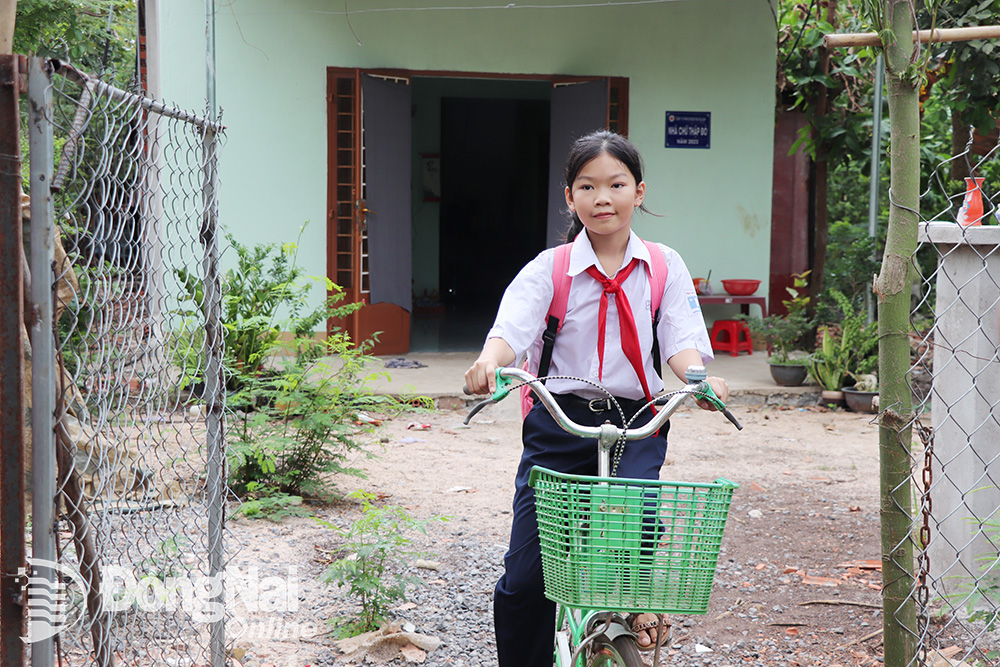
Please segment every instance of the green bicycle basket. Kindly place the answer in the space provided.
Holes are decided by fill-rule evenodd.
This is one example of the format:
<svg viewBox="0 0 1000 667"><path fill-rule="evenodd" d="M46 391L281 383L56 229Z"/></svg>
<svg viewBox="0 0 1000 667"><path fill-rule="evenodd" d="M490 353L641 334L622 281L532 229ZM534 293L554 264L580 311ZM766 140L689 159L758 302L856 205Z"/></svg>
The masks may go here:
<svg viewBox="0 0 1000 667"><path fill-rule="evenodd" d="M724 528L733 492L739 485L723 478L705 484L571 475L536 467L531 470L529 485L534 488L546 597L569 607L586 607L632 613L636 612L706 614Z"/></svg>

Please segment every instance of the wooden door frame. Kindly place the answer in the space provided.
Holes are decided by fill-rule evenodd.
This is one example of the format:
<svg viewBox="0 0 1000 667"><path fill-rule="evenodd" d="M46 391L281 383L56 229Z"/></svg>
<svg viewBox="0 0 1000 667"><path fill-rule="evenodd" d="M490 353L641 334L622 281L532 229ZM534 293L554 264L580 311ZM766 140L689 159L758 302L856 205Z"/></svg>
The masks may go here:
<svg viewBox="0 0 1000 667"><path fill-rule="evenodd" d="M327 68L327 168L326 273L330 280L343 289L346 303L361 302L361 276L355 264L361 253L360 216L361 212L361 170L357 167L361 162L361 119L360 68ZM354 341L358 341L359 311L328 324L328 332L337 327L345 328ZM349 123L345 112L336 107L340 93L338 84L345 80L350 81L353 88L353 100L349 114ZM349 147L341 148L338 140L342 133L350 137ZM342 166L349 163L349 180L341 183Z"/></svg>
<svg viewBox="0 0 1000 667"><path fill-rule="evenodd" d="M606 79L608 88L608 105L605 126L624 136L628 135L629 81L624 77L492 73L446 70L414 70L391 68L348 68L327 66L327 169L326 272L330 279L344 290L346 303L366 303L364 319L359 310L344 318L328 321L328 333L338 327L345 329L355 342L363 341L384 323L398 334L391 339L375 345L373 354L395 354L409 352L410 313L398 308L379 308L390 304L370 304L365 282L363 227L365 223L363 143L361 79L363 74L412 81L413 77L452 79L477 79L547 81L553 86ZM337 85L346 80L354 92L349 112L337 109L341 93ZM349 146L341 147L338 140L349 137Z"/></svg>

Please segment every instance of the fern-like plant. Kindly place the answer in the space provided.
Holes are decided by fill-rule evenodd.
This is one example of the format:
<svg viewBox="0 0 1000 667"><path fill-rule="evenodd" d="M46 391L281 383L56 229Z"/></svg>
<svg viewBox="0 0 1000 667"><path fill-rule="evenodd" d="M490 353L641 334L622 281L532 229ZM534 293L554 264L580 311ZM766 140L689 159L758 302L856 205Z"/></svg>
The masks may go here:
<svg viewBox="0 0 1000 667"><path fill-rule="evenodd" d="M338 630L341 635L350 636L377 629L385 622L390 607L400 601L405 601L408 588L423 584L421 577L405 572L411 560L428 554L412 549L412 536L414 532L425 533L428 522L448 518L415 519L402 507L390 505L375 505L376 495L359 489L348 496L362 502L362 516L345 530L328 522L317 520L323 525L337 532L345 541L343 550L347 555L331 564L322 578L328 583L347 588L350 595L357 599L361 606L361 614L355 618L340 619Z"/></svg>

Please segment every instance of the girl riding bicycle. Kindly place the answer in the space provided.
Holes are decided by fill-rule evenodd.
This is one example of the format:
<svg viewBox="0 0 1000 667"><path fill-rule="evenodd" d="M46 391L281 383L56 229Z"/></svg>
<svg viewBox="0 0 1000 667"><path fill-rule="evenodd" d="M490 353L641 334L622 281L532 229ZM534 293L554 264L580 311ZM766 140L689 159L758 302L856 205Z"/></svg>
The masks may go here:
<svg viewBox="0 0 1000 667"><path fill-rule="evenodd" d="M614 395L629 418L665 387L654 365L654 341L670 369L682 380L688 365L699 365L712 360L711 346L689 272L677 252L657 243L653 247L664 254L667 272L655 333L651 311L651 249L630 230L634 208L645 210L641 155L625 137L601 130L576 141L565 163L565 198L573 219L567 237L572 243L568 273L572 279L564 321L552 349L549 376L572 375L600 383ZM522 432L524 449L516 476L510 549L505 556L506 569L495 589L494 610L499 667L551 667L556 605L545 597L533 490L527 485L531 468L537 465L561 472L584 475L596 474L596 444L564 432L541 405L535 405L525 417ZM552 301L554 250L549 248L524 267L507 288L481 354L465 375L466 384L473 393L491 393L495 388L495 369L513 364L525 354L536 370L546 316ZM555 376L546 385L569 417L580 424L598 426L606 421L622 426L618 411L593 384ZM631 443L616 455L618 477L658 479L667 448L665 427L658 435ZM642 648L652 648L657 640L655 616L643 614L632 620ZM714 391L724 403L730 391L722 378L708 377ZM645 424L653 415L647 409L633 425ZM716 409L703 400L698 402L703 409Z"/></svg>

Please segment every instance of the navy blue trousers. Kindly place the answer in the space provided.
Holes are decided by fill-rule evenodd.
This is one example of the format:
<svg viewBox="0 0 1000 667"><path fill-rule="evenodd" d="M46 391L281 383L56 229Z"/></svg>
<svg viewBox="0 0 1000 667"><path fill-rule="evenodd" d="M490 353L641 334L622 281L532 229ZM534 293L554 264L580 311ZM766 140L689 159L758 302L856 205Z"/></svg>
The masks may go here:
<svg viewBox="0 0 1000 667"><path fill-rule="evenodd" d="M571 435L556 424L544 406L536 404L524 420L522 434L524 447L516 478L510 546L505 558L505 573L495 586L494 617L499 667L552 667L556 604L545 597L533 490L528 485L530 470L535 465L570 474L597 475L597 441ZM658 436L626 444L616 476L645 479L657 479L666 454L666 428ZM564 403L563 408L567 415L577 423L596 426L608 421L621 425L617 412L592 413L585 405ZM644 423L653 415L647 410L635 424Z"/></svg>

